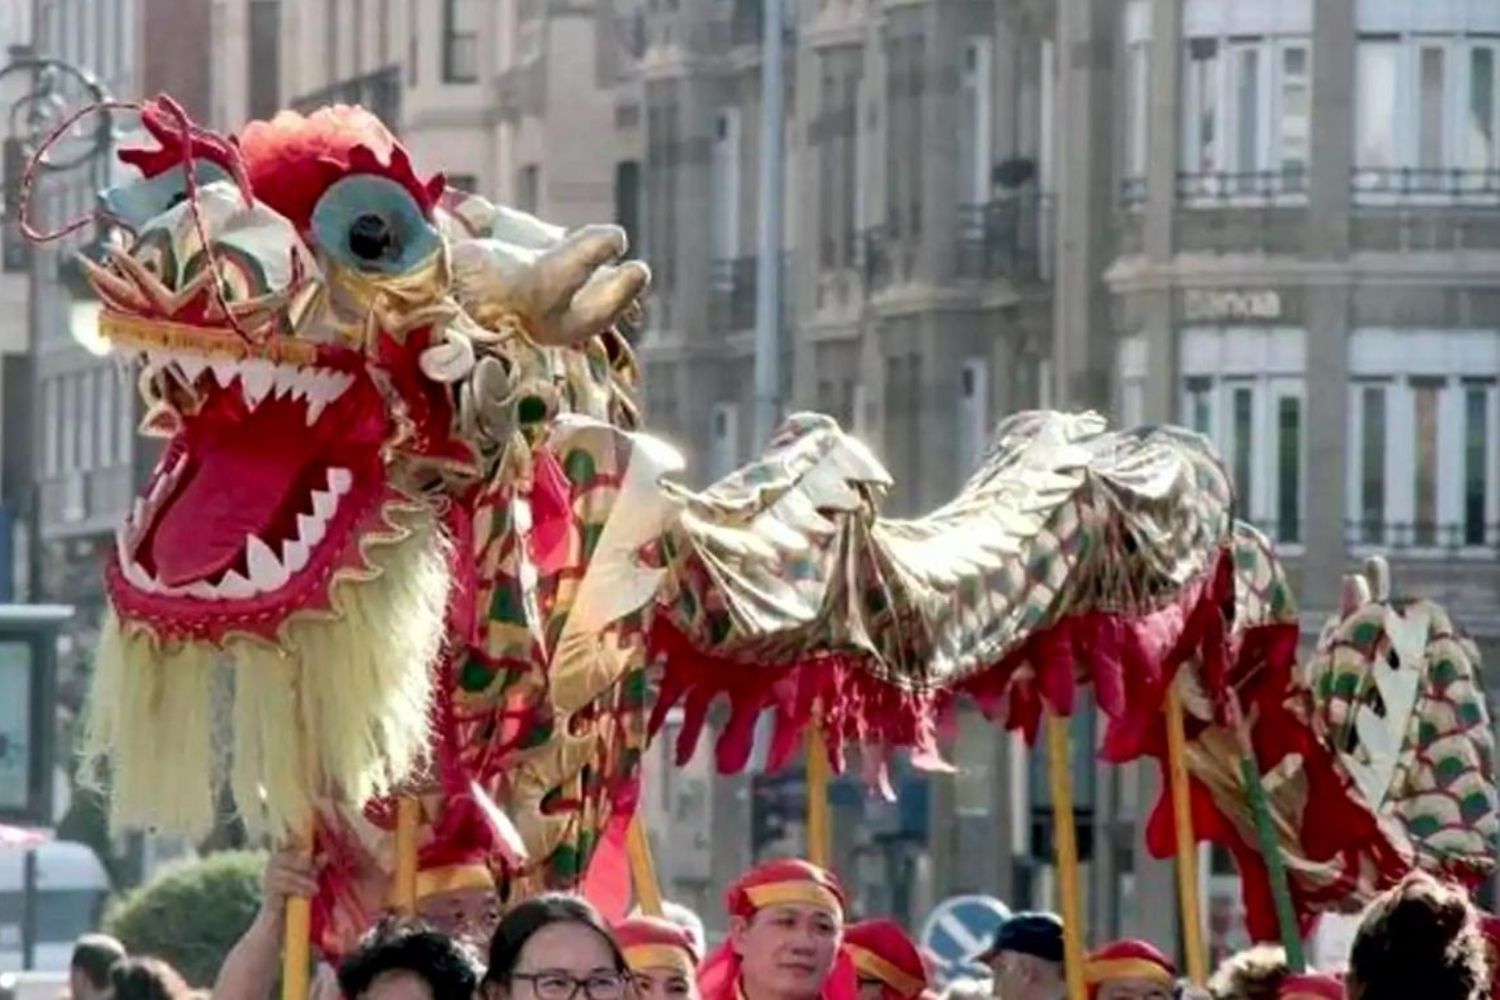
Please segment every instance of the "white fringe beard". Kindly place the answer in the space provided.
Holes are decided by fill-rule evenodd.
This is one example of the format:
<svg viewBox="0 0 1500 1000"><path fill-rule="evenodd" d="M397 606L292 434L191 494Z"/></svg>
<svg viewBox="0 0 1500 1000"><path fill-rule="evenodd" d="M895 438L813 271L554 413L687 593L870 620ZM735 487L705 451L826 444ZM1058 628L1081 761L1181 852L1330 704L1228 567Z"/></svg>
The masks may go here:
<svg viewBox="0 0 1500 1000"><path fill-rule="evenodd" d="M446 632L446 609L450 587L449 542L427 508L387 509L387 518L398 531L367 543L366 558L376 574L334 583L333 614L293 615L278 646L241 636L229 637L222 646L157 639L143 628L123 627L112 610L104 623L86 719L81 778L110 788L112 826L151 827L200 838L214 826L216 791L227 776L237 809L250 831L282 838L307 831L319 799L360 805L397 787L427 760L434 671Z"/></svg>

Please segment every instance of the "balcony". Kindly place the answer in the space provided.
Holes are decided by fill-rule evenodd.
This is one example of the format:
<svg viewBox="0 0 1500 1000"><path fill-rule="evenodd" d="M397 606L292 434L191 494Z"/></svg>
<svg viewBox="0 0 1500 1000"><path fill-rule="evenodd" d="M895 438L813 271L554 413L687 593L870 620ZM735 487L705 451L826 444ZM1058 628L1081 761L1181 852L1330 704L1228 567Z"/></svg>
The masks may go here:
<svg viewBox="0 0 1500 1000"><path fill-rule="evenodd" d="M1399 168L1383 170L1359 169L1352 176L1354 203L1351 225L1351 246L1356 250L1387 252L1450 252L1466 250L1500 250L1500 170L1473 171Z"/></svg>
<svg viewBox="0 0 1500 1000"><path fill-rule="evenodd" d="M1305 241L1306 176L1302 171L1275 171L1232 173L1179 174L1177 193L1182 210L1176 217L1177 246L1186 251L1239 254L1259 253L1294 254L1302 251Z"/></svg>
<svg viewBox="0 0 1500 1000"><path fill-rule="evenodd" d="M712 329L722 333L750 330L756 327L756 304L758 283L757 256L753 255L730 259L716 259L713 264L709 304L709 316ZM790 304L792 300L787 261L784 257L781 268L781 327L785 328L792 313Z"/></svg>
<svg viewBox="0 0 1500 1000"><path fill-rule="evenodd" d="M992 201L986 204L961 207L956 265L957 275L962 278L985 280L1005 279L1017 284L1046 284L1052 278L1055 215L1053 196L1043 194L1029 194Z"/></svg>
<svg viewBox="0 0 1500 1000"><path fill-rule="evenodd" d="M335 104L359 105L377 116L393 131L399 131L402 87L401 72L399 66L389 66L363 76L349 79L308 94L292 101L292 108L303 113L309 113L323 107Z"/></svg>
<svg viewBox="0 0 1500 1000"><path fill-rule="evenodd" d="M1345 543L1353 549L1376 549L1398 555L1445 559L1449 558L1492 559L1496 549L1500 547L1500 523L1485 524L1477 518L1462 523L1398 522L1351 520L1345 522Z"/></svg>

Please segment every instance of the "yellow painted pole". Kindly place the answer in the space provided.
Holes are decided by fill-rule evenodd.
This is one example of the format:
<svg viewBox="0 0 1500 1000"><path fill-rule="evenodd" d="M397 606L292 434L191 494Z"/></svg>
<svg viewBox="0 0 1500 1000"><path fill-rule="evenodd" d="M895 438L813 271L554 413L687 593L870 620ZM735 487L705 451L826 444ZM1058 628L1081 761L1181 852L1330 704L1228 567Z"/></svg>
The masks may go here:
<svg viewBox="0 0 1500 1000"><path fill-rule="evenodd" d="M1071 788L1069 722L1049 709L1046 718L1049 778L1054 817L1061 914L1063 923L1065 976L1068 1000L1087 1000L1083 970L1084 956L1084 932L1079 881L1077 844Z"/></svg>
<svg viewBox="0 0 1500 1000"><path fill-rule="evenodd" d="M638 811L632 819L627 831L627 853L632 875L632 880L638 904L643 913L649 916L661 916L663 911L662 896L642 816Z"/></svg>
<svg viewBox="0 0 1500 1000"><path fill-rule="evenodd" d="M806 776L808 861L827 869L831 863L831 833L828 792L830 776L826 747L819 726L814 722L808 725L806 739Z"/></svg>
<svg viewBox="0 0 1500 1000"><path fill-rule="evenodd" d="M283 949L282 1000L308 1000L310 985L311 957L311 899L293 896L286 903ZM311 854L312 836L303 836L300 842L305 853Z"/></svg>
<svg viewBox="0 0 1500 1000"><path fill-rule="evenodd" d="M411 916L416 914L417 892L418 855L417 839L420 814L420 802L415 795L400 795L397 800L395 839L395 875L393 897L392 901L396 910L403 915Z"/></svg>
<svg viewBox="0 0 1500 1000"><path fill-rule="evenodd" d="M1185 744L1185 733L1182 700L1177 685L1174 681L1168 687L1166 704L1169 766L1177 852L1177 877L1188 977L1195 986L1204 987L1207 981L1207 967L1199 893L1196 839L1194 835Z"/></svg>

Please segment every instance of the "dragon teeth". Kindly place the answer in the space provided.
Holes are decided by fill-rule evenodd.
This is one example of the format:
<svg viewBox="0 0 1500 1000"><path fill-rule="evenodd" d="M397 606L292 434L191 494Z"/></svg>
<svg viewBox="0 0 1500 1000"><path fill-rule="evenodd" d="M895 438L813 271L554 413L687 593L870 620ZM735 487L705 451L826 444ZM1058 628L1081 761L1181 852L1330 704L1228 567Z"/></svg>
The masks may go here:
<svg viewBox="0 0 1500 1000"><path fill-rule="evenodd" d="M278 589L289 581L290 573L265 541L254 535L249 533L246 538L247 565L250 583L259 591L268 591Z"/></svg>

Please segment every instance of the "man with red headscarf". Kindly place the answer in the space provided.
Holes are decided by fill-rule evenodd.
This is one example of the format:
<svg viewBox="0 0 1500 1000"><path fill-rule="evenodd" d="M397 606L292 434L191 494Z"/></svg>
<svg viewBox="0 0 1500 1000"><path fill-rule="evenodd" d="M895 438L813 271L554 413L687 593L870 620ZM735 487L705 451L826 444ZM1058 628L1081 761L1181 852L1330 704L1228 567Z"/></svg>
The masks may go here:
<svg viewBox="0 0 1500 1000"><path fill-rule="evenodd" d="M899 924L889 920L877 919L853 924L845 929L843 946L856 971L859 988L859 1000L932 1000L925 964L918 949Z"/></svg>
<svg viewBox="0 0 1500 1000"><path fill-rule="evenodd" d="M1144 941L1133 939L1126 939L1105 946L1089 954L1084 963L1084 977L1090 1000L1173 1000L1177 975L1174 964L1155 947Z"/></svg>
<svg viewBox="0 0 1500 1000"><path fill-rule="evenodd" d="M857 984L852 963L841 950L845 903L842 889L835 875L804 860L771 861L750 871L730 887L726 900L730 920L728 940L707 959L700 971L699 982L705 1000L856 1000Z"/></svg>
<svg viewBox="0 0 1500 1000"><path fill-rule="evenodd" d="M634 983L637 1000L699 1000L697 969L699 955L687 929L661 917L636 916L615 925L614 933Z"/></svg>
<svg viewBox="0 0 1500 1000"><path fill-rule="evenodd" d="M1343 982L1335 977L1324 974L1290 975L1282 984L1278 996L1278 1000L1344 1000L1345 992Z"/></svg>

